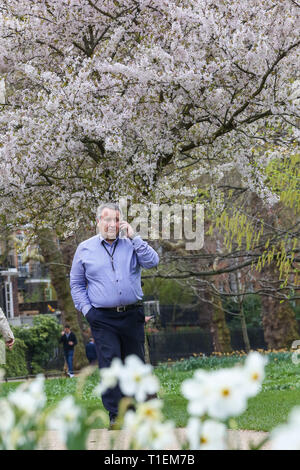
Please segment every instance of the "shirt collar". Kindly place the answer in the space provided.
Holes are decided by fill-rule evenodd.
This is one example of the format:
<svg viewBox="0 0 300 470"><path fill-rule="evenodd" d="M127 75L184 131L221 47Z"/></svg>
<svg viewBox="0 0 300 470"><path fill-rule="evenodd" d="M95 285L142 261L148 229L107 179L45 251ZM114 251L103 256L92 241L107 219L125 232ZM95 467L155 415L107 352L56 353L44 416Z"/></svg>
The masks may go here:
<svg viewBox="0 0 300 470"><path fill-rule="evenodd" d="M119 237L118 235L116 239L115 239L111 245L102 237L101 233L99 233L99 236L101 244L103 244L103 242L104 242L110 246L113 246L119 238Z"/></svg>

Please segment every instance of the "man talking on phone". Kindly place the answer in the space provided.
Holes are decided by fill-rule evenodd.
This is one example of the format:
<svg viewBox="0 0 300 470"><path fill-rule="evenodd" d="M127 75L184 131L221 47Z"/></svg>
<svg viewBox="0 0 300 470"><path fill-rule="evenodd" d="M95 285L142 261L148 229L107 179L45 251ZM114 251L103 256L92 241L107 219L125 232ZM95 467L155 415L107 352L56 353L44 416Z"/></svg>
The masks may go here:
<svg viewBox="0 0 300 470"><path fill-rule="evenodd" d="M144 361L144 328L145 320L142 303L141 272L142 267L148 269L157 266L159 262L159 257L155 250L139 236L135 234L131 226L126 221L122 220L122 214L118 205L113 203L105 203L98 208L97 217L98 234L79 244L73 260L70 276L71 293L76 308L83 313L90 325L95 342L99 365L100 369L110 367L113 358L117 357L123 360L129 355L134 354ZM118 407L122 394L118 386L105 392L102 396L103 405L108 410L110 419L110 428L114 425L118 412ZM121 229L122 236L118 237Z"/></svg>

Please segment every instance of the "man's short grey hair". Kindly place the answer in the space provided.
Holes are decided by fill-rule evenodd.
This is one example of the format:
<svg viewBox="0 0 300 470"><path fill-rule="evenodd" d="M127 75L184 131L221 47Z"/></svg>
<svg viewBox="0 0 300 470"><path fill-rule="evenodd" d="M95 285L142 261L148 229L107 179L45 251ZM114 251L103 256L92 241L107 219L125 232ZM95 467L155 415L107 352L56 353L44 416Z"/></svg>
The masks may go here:
<svg viewBox="0 0 300 470"><path fill-rule="evenodd" d="M102 203L97 209L97 219L100 219L102 213L105 208L112 209L116 211L120 211L119 212L122 219L122 211L119 206L118 204L111 202L107 202L109 203Z"/></svg>

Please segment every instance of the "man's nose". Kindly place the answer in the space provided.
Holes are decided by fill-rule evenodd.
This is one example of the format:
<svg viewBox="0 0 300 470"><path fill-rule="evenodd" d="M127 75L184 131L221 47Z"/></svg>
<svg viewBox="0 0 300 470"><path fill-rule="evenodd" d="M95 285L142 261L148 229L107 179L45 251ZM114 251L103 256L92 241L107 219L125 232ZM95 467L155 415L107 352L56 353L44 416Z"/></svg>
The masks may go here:
<svg viewBox="0 0 300 470"><path fill-rule="evenodd" d="M109 227L115 227L117 225L117 221L115 220L111 220L109 223Z"/></svg>

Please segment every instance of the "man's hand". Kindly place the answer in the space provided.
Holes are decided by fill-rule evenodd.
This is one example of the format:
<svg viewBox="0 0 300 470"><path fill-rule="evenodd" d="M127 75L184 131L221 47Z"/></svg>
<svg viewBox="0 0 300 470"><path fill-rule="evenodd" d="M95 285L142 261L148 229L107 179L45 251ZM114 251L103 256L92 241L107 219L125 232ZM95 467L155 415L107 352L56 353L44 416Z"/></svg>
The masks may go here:
<svg viewBox="0 0 300 470"><path fill-rule="evenodd" d="M68 343L71 347L74 343L72 341L69 341Z"/></svg>
<svg viewBox="0 0 300 470"><path fill-rule="evenodd" d="M147 324L150 320L154 319L154 316L153 315L151 316L145 316L145 321Z"/></svg>
<svg viewBox="0 0 300 470"><path fill-rule="evenodd" d="M134 231L128 222L124 221L121 221L119 226L120 228L120 230L122 230L126 237L127 237L131 239L134 237L135 233Z"/></svg>
<svg viewBox="0 0 300 470"><path fill-rule="evenodd" d="M62 331L61 334L61 336L65 335L65 331Z"/></svg>
<svg viewBox="0 0 300 470"><path fill-rule="evenodd" d="M16 340L12 339L8 341L6 341L5 345L6 343L6 345L9 349L10 350L12 349L15 341Z"/></svg>

